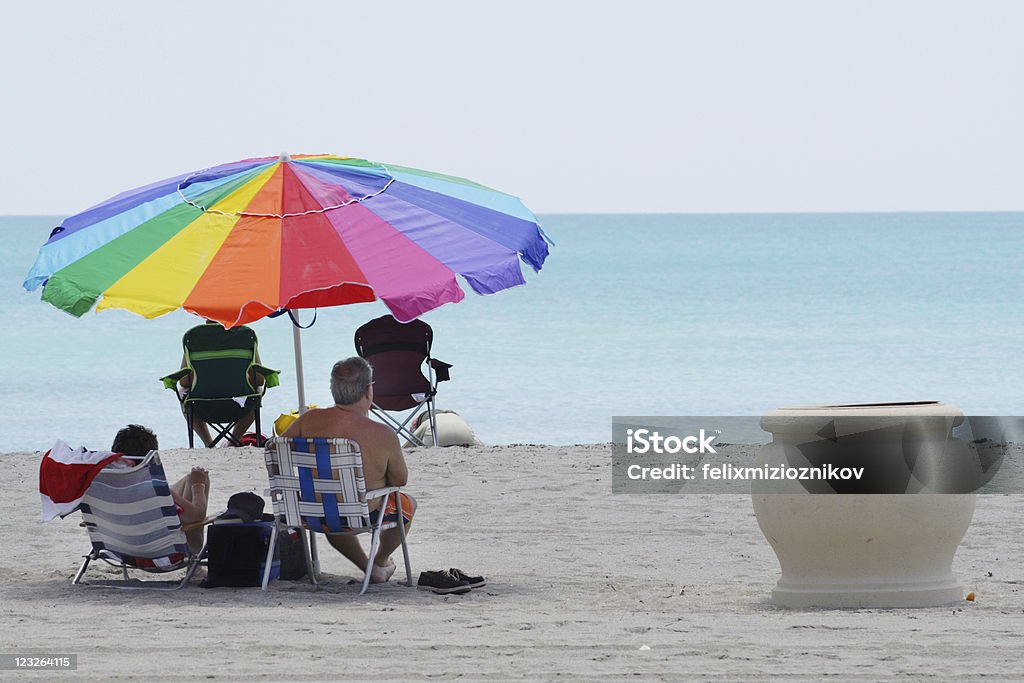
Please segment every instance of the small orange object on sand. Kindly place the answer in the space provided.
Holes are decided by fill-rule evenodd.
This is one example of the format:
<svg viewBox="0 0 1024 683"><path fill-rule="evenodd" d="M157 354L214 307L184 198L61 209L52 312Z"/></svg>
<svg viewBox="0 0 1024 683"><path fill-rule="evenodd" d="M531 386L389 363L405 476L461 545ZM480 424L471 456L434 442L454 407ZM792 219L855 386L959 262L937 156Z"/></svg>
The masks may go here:
<svg viewBox="0 0 1024 683"><path fill-rule="evenodd" d="M969 592L966 596L966 600L972 602L976 601L975 600L975 594L972 590L972 592Z"/></svg>

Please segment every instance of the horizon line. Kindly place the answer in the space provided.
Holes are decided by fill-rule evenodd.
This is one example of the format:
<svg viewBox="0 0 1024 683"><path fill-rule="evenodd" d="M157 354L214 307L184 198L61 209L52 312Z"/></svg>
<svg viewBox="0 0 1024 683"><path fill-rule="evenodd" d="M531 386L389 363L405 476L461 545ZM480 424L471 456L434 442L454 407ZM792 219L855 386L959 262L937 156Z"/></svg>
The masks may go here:
<svg viewBox="0 0 1024 683"><path fill-rule="evenodd" d="M637 215L665 216L678 215L699 215L703 216L718 215L847 215L851 214L868 215L919 214L1013 214L1024 213L1024 208L1018 209L955 209L947 210L925 209L875 210L794 210L789 211L775 210L766 211L746 210L694 211L565 211L544 211L532 212L537 216L590 215L596 216ZM56 218L73 216L82 211L73 213L0 213L0 217L9 218Z"/></svg>

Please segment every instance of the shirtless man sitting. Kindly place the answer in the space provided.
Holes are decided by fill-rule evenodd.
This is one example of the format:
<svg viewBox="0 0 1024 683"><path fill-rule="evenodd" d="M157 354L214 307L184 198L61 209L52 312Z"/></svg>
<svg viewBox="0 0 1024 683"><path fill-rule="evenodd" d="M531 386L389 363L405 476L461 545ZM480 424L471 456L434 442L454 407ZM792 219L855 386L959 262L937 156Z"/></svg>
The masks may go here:
<svg viewBox="0 0 1024 683"><path fill-rule="evenodd" d="M332 370L330 385L335 405L329 408L309 410L298 418L284 433L284 437L306 437L343 438L355 441L359 446L362 456L364 477L367 489L407 485L408 471L398 438L390 428L369 418L369 412L373 397L372 367L363 359L356 356L335 363ZM390 555L402 544L398 526L382 532L379 550L371 570L371 583L386 583L397 569ZM362 571L367 572L368 559L356 537L352 535L327 534L328 542ZM402 506L407 534L416 508L415 499L402 492ZM388 497L385 514L393 513L397 510L393 495ZM370 510L379 509L380 499L369 501Z"/></svg>

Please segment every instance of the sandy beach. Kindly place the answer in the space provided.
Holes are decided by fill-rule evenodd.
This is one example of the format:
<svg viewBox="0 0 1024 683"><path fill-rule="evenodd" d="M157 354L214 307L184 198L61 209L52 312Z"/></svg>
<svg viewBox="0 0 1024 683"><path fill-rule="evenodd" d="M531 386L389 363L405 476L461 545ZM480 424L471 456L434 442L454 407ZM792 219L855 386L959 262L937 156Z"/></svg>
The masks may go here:
<svg viewBox="0 0 1024 683"><path fill-rule="evenodd" d="M3 560L1 653L78 654L78 672L0 673L0 679L89 680L397 680L401 679L538 680L818 679L963 678L1021 679L1024 673L1020 652L1024 629L1024 523L1021 496L980 495L974 521L953 563L966 591L976 591L977 600L939 608L880 610L785 610L772 606L768 597L780 571L776 559L760 533L747 495L612 495L609 445L410 449L410 488L421 504L410 540L414 572L453 566L488 576L488 585L463 596L441 596L391 583L359 597L354 568L322 543L324 586L316 593L308 582L276 582L266 594L257 589L202 589L195 583L176 593L124 592L71 586L70 581L89 543L76 515L42 525L36 484L40 452L0 455L14 485L7 485L0 522L7 545ZM212 471L212 506L221 507L231 493L267 486L260 449L166 450L162 457L170 478L201 464Z"/></svg>
<svg viewBox="0 0 1024 683"><path fill-rule="evenodd" d="M6 361L0 408L10 431L1 447L0 682L535 681L1024 681L1024 247L1023 2L738 0L439 2L86 2L11 0L0 23L0 121L7 161L0 186L0 311ZM321 582L276 580L269 588L202 588L202 574L177 592L113 590L122 572L96 560L79 586L71 583L92 547L79 513L42 523L38 472L51 444L106 450L124 424L147 425L158 437L169 483L202 466L211 473L210 514L242 491L270 498L262 448L185 449L198 421L240 418L235 435L283 432L274 418L321 407L295 434L344 434L381 460L364 468L371 487L404 479L394 448L358 418L372 403L404 422L425 408L460 420L485 446L405 449L409 492L418 503L409 541L412 565L360 596L363 573L320 537ZM160 543L135 526L169 517L110 493L113 534ZM452 568L487 581L464 595L437 595L415 585L421 573ZM55 501L78 500L75 474L90 465L68 458L46 473ZM16 670L14 660L74 655L75 670ZM166 589L183 578L131 572ZM220 546L232 560L263 544ZM781 605L874 605L869 608L788 608Z"/></svg>

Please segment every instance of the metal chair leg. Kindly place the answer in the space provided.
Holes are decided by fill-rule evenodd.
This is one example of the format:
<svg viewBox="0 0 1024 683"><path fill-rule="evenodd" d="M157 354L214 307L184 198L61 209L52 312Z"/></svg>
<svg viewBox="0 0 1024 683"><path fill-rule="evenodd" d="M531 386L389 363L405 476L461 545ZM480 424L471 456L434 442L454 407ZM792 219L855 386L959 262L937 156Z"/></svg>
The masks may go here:
<svg viewBox="0 0 1024 683"><path fill-rule="evenodd" d="M272 529L271 537L265 562L265 567L262 579L262 590L266 591L268 587L272 567L274 551L276 548L279 532L279 523L275 523Z"/></svg>
<svg viewBox="0 0 1024 683"><path fill-rule="evenodd" d="M310 554L312 561L313 568L319 578L321 570L318 551L318 547L315 535L310 531Z"/></svg>
<svg viewBox="0 0 1024 683"><path fill-rule="evenodd" d="M373 531L371 537L371 541L365 574L360 594L365 594L369 585L376 555L379 549L381 529L378 525ZM383 518L383 514L380 514L381 518Z"/></svg>
<svg viewBox="0 0 1024 683"><path fill-rule="evenodd" d="M315 552L314 531L299 528L303 544L303 552L309 578L315 589L319 590L319 581L312 557Z"/></svg>
<svg viewBox="0 0 1024 683"><path fill-rule="evenodd" d="M437 425L436 418L436 413L433 396L430 396L427 401L427 405L428 417L430 422L433 446L437 447L439 446Z"/></svg>
<svg viewBox="0 0 1024 683"><path fill-rule="evenodd" d="M75 585L79 584L86 570L90 563L93 558L91 554L84 556L84 560L72 582L74 586Z"/></svg>
<svg viewBox="0 0 1024 683"><path fill-rule="evenodd" d="M406 585L412 588L413 582L411 565L406 538L406 526L403 511L401 492L395 494L397 503L398 523L402 549L407 578Z"/></svg>

